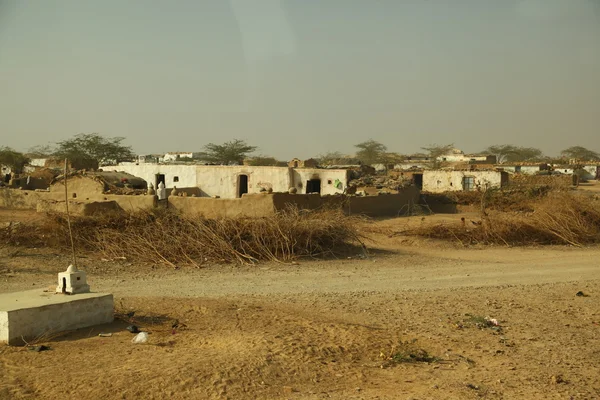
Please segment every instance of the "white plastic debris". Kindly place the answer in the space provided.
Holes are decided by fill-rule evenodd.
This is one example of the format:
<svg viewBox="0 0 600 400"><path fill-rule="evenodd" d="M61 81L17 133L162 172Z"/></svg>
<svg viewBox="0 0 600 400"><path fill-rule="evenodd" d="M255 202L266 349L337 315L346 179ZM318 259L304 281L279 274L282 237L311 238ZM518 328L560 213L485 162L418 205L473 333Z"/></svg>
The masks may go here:
<svg viewBox="0 0 600 400"><path fill-rule="evenodd" d="M137 344L146 343L148 340L148 334L145 332L141 332L135 336L132 340L132 343Z"/></svg>

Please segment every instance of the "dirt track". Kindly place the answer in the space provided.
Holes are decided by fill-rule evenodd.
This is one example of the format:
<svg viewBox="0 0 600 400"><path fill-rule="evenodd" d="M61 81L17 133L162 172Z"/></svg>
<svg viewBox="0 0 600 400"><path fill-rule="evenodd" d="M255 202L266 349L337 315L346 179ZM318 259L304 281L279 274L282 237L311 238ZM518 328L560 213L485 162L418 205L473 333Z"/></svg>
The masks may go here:
<svg viewBox="0 0 600 400"><path fill-rule="evenodd" d="M366 259L357 257L349 260L324 261L310 261L287 265L274 263L252 267L215 266L204 269L183 268L179 270L173 270L162 267L141 269L132 267L126 262L91 262L89 270L91 283L97 291L109 291L118 296L127 296L133 293L138 297L155 296L178 297L201 296L217 297L236 295L262 295L308 293L340 293L361 291L392 292L411 290L432 290L490 286L542 284L546 283L600 280L600 249L572 249L563 247L532 249L489 248L484 250L452 249L429 249L404 247L396 254L375 254ZM14 268L0 285L3 292L31 288L32 284L42 285L54 279L54 271L62 267L56 261L40 270L39 257L19 253L10 259L13 266L21 264L22 268Z"/></svg>
<svg viewBox="0 0 600 400"><path fill-rule="evenodd" d="M130 320L46 340L53 350L37 354L18 348L0 348L0 398L136 398L267 398L403 399L524 398L599 398L600 314L600 284L599 249L544 248L536 249L458 249L445 245L405 246L391 240L380 242L380 250L367 259L301 262L297 265L263 264L253 267L214 266L205 269L134 266L126 261L100 261L94 258L85 258L93 290L114 292L118 309L135 312L134 321L152 333L149 345L136 346L130 343L131 335L123 329ZM0 258L1 292L53 285L56 271L68 263L64 255L35 250L5 249ZM417 347L439 358L439 362L389 365L384 358L414 339ZM470 325L468 315L497 317L503 330L499 332ZM97 338L99 331L113 332L112 338ZM175 319L186 325L172 330L171 325ZM580 289L590 297L574 296Z"/></svg>

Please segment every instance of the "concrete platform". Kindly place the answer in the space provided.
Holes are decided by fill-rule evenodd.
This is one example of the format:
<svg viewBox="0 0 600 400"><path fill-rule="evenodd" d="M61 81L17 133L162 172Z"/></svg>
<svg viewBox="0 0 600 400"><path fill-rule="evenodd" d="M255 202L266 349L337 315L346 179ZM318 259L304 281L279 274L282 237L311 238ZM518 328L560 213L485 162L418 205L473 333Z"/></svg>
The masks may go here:
<svg viewBox="0 0 600 400"><path fill-rule="evenodd" d="M0 342L4 342L10 345L24 345L22 337L27 341L60 332L93 326L112 322L114 317L113 310L113 295L106 293L86 293L71 295L56 294L39 289L19 292L0 294Z"/></svg>

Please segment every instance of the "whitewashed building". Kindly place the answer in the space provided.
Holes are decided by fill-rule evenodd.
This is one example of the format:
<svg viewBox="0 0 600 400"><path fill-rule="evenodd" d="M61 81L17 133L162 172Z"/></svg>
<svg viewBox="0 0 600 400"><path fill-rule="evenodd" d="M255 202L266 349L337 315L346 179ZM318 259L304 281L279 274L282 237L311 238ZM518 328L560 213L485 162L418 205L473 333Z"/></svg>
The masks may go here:
<svg viewBox="0 0 600 400"><path fill-rule="evenodd" d="M290 188L295 188L297 193L303 194L310 193L319 193L323 195L342 194L348 185L349 170L343 169L297 168L283 167L251 166L177 165L124 163L116 166L103 167L103 171L114 171L125 172L143 179L156 188L161 181L168 188L198 188L202 196L210 197L217 196L224 198L237 198L246 193L259 193L263 191L288 192Z"/></svg>
<svg viewBox="0 0 600 400"><path fill-rule="evenodd" d="M198 157L200 153L194 152L167 152L162 159L163 162L173 162L178 161L181 159L194 159Z"/></svg>
<svg viewBox="0 0 600 400"><path fill-rule="evenodd" d="M423 173L423 179L422 190L425 192L436 193L440 193L452 191L469 191L484 190L488 188L500 188L508 185L509 175L507 172L499 171L489 171L467 170L463 171L451 170L425 170Z"/></svg>

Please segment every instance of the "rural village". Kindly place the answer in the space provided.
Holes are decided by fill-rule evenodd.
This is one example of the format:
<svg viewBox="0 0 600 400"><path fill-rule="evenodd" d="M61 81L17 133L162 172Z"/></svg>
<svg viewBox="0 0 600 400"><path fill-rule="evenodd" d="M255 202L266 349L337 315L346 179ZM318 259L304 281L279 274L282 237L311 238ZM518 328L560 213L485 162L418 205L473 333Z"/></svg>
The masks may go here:
<svg viewBox="0 0 600 400"><path fill-rule="evenodd" d="M600 400L600 143L600 0L408 1L207 0L195 1L146 1L0 0L0 400Z"/></svg>
<svg viewBox="0 0 600 400"><path fill-rule="evenodd" d="M89 134L77 136L47 155L23 154L4 147L0 153L3 182L0 188L0 340L9 346L0 347L0 399L48 398L78 394L81 398L112 398L106 387L116 388L120 398L262 398L394 399L399 398L596 398L600 393L596 356L600 350L599 277L600 209L599 154L580 146L568 148L558 159L542 158L538 152L509 145L492 146L489 152L466 154L452 145L430 146L424 154L399 156L372 139L356 146L356 155L333 154L281 162L269 157L251 157L254 148L239 140L206 146L205 152L136 155L118 139ZM64 357L74 372L58 378ZM100 375L85 372L90 360ZM22 375L29 367L39 372L26 379Z"/></svg>

